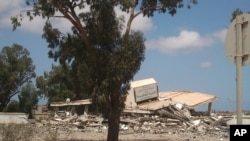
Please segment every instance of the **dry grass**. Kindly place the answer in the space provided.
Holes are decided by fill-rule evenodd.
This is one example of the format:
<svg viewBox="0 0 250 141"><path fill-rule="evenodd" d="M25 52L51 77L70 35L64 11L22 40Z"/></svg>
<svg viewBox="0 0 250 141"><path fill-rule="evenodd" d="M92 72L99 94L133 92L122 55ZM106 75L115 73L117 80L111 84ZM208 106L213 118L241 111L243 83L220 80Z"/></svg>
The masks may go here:
<svg viewBox="0 0 250 141"><path fill-rule="evenodd" d="M56 129L49 127L46 128L40 131L36 130L36 126L31 124L0 124L0 141L58 141L59 134L57 129Z"/></svg>
<svg viewBox="0 0 250 141"><path fill-rule="evenodd" d="M32 128L31 127L27 127L27 125L19 124L11 124L5 125L5 124L0 126L0 134L3 141L32 141L32 140L34 133Z"/></svg>

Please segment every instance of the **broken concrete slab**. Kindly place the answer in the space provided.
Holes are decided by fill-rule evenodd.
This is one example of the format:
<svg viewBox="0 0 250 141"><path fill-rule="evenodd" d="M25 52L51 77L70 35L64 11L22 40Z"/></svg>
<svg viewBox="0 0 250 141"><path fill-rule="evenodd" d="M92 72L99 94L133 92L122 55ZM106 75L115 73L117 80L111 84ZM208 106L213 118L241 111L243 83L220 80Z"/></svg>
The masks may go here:
<svg viewBox="0 0 250 141"><path fill-rule="evenodd" d="M192 108L192 109L204 104L206 104L212 102L217 99L219 97L212 95L198 92L186 91L173 91L169 92L159 92L159 97L165 97L169 99L170 99L175 102L184 104L190 108Z"/></svg>
<svg viewBox="0 0 250 141"><path fill-rule="evenodd" d="M167 107L173 104L173 101L166 100L162 101L158 100L153 100L155 101L150 101L142 103L137 105L138 109L142 110L146 110L153 111L161 109L165 107Z"/></svg>
<svg viewBox="0 0 250 141"><path fill-rule="evenodd" d="M162 92L158 92L158 86L157 82L152 77L148 79L141 80L130 82L130 88L126 97L125 103L125 107L124 112L139 113L149 113L154 114L154 110L155 111L171 106L170 105L176 104L176 106L175 110L177 111L181 109L184 105L189 109L193 109L199 106L204 104L208 104L208 110L207 114L210 115L211 113L212 102L218 98L218 97L213 95L196 92L188 91L180 91Z"/></svg>
<svg viewBox="0 0 250 141"><path fill-rule="evenodd" d="M62 102L52 102L50 105L50 106L55 107L67 106L82 105L87 105L92 104L92 103L91 99L85 99L83 100L70 101Z"/></svg>
<svg viewBox="0 0 250 141"><path fill-rule="evenodd" d="M125 106L126 108L130 108L135 109L140 102L146 101L159 98L158 97L158 85L155 79L153 78L148 78L150 79L146 79L130 82L130 89L128 91L128 95L126 97Z"/></svg>
<svg viewBox="0 0 250 141"><path fill-rule="evenodd" d="M70 111L64 111L64 113L66 112L66 115L64 116L70 116L75 113L72 112L75 111L75 106L84 105L85 109L84 107L84 115L87 115L88 113L89 105L92 104L92 100L90 99L85 99L81 100L71 101L70 100L68 97L65 102L53 102L49 105L54 108L55 112L55 115L57 115L59 111L59 107L61 107L70 106L71 108L71 110Z"/></svg>

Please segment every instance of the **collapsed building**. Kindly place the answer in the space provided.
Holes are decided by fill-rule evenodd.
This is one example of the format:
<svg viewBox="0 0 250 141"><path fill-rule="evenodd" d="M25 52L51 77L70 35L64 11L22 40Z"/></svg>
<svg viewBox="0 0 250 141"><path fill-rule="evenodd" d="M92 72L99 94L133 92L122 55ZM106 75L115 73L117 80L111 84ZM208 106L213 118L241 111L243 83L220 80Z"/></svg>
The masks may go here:
<svg viewBox="0 0 250 141"><path fill-rule="evenodd" d="M131 82L125 102L125 106L120 117L120 130L122 135L129 134L143 133L144 134L150 133L155 134L172 134L181 135L183 132L186 135L195 131L201 136L204 134L210 133L215 134L221 137L221 139L228 138L229 129L229 125L236 121L232 113L225 113L225 115L214 113L212 113L212 104L218 97L210 94L206 94L198 92L186 91L179 91L161 92L159 91L157 81L152 78ZM53 102L49 105L54 109L53 117L43 120L38 120L37 125L40 130L42 126L59 132L63 135L69 135L69 133L80 132L86 132L107 133L108 125L108 121L100 115L95 115L89 112L89 108L92 104L92 100L88 99L72 101L68 98L66 101L60 102ZM194 109L200 106L206 106L206 103L208 107L206 112L196 113ZM75 111L76 106L84 106L83 110L81 115L78 115ZM45 110L47 112L47 108L40 108ZM2 119L1 115L0 113L0 118ZM10 118L9 114L7 118ZM43 134L46 131L42 131Z"/></svg>
<svg viewBox="0 0 250 141"><path fill-rule="evenodd" d="M185 126L185 128L191 128L195 126L201 122L201 119L192 116L194 109L199 106L207 104L209 109L201 116L206 116L206 118L202 118L202 120L210 125L216 125L223 122L228 120L220 117L209 117L211 114L212 104L218 97L213 95L196 92L188 91L179 91L163 92L159 92L158 85L154 78L147 79L136 81L131 82L125 102L125 106L122 112L121 121L121 129L124 129L140 127L141 130L145 130L145 127L148 122L155 122L149 125L163 123L162 125L168 125ZM106 129L107 124L107 119L103 119L101 116L88 114L88 109L92 103L90 99L71 101L69 99L64 102L54 102L49 105L55 108L55 116L53 120L57 122L64 123L69 123L69 122L82 128L87 127L98 127L98 131L102 127ZM78 115L74 114L74 106L84 105L85 106L83 115ZM69 111L65 111L65 115L60 117L60 113L59 108L64 106L71 107Z"/></svg>
<svg viewBox="0 0 250 141"><path fill-rule="evenodd" d="M126 97L125 103L125 107L123 111L125 113L151 114L155 114L156 111L159 110L163 109L172 105L176 105L180 107L184 107L190 110L202 105L207 104L208 104L207 116L211 114L212 104L212 102L216 100L218 97L213 95L196 92L188 91L179 91L163 92L159 92L158 87L157 81L153 78L149 78L149 79L140 80L138 81L134 81L130 83L130 88ZM83 105L85 106L84 111L84 115L87 115L89 110L88 110L90 105L92 104L91 99L87 99L81 100L71 101L68 99L64 102L53 102L49 105L55 110L55 113L58 113L60 107L64 107L66 106L71 107L70 111L68 111L71 116L74 111L75 107L76 106Z"/></svg>
<svg viewBox="0 0 250 141"><path fill-rule="evenodd" d="M210 115L211 113L212 106L212 102L216 100L218 97L213 95L196 92L188 91L179 91L163 92L159 92L158 87L158 85L155 79L151 78L147 79L136 81L130 83L130 89L127 96L125 103L125 107L124 112L141 113L149 113L147 114L153 113L157 110L168 107L175 104L184 106L189 109L193 109L199 106L206 104L208 104L208 109L207 114Z"/></svg>

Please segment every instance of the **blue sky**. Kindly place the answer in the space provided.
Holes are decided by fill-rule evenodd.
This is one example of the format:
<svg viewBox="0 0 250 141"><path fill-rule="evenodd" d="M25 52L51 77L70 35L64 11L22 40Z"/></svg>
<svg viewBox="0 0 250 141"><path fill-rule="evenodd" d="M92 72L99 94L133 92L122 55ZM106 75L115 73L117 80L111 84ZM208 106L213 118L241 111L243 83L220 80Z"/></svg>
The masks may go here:
<svg viewBox="0 0 250 141"><path fill-rule="evenodd" d="M234 65L230 63L226 55L224 41L227 30L230 24L231 15L234 10L238 8L245 12L250 11L250 0L198 0L198 4L189 9L185 8L179 10L175 16L171 16L167 14L158 14L157 12L153 18L148 18L138 17L133 24L133 29L143 30L146 40L146 58L142 65L140 70L135 77L134 80L146 79L152 77L156 79L160 91L168 91L185 90L201 92L218 96L220 98L213 105L213 110L227 110L234 111L236 108L236 69ZM23 26L17 30L13 32L10 20L10 16L16 16L23 8L24 0L0 0L0 50L5 46L10 46L14 43L19 44L28 49L36 67L36 71L37 75L42 75L44 71L50 70L53 60L47 58L48 49L46 41L41 38L43 21L37 17L32 23L28 22L27 18L23 18ZM250 65L243 67L243 109L250 110L250 89L249 85L250 75ZM65 32L70 29L70 24L66 21L58 20L54 20L57 27L64 29ZM117 10L119 16L121 12Z"/></svg>

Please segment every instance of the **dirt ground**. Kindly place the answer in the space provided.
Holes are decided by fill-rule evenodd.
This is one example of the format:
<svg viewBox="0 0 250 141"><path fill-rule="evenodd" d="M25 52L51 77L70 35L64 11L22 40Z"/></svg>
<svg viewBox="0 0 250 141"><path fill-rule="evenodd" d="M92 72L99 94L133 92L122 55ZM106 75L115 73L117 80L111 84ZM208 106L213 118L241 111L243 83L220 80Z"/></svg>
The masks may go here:
<svg viewBox="0 0 250 141"><path fill-rule="evenodd" d="M150 131L140 132L136 132L132 129L125 130L121 130L119 134L119 140L124 141L229 141L229 130L227 129L221 129L217 128L213 129L195 129L195 128L191 130L184 129L181 127L175 127L177 126L172 127L170 126L167 130L165 129L160 132L156 133L152 132L152 130ZM65 141L105 141L107 136L107 129L101 129L101 130L95 127L86 129L76 129L65 127L64 129L62 128L57 130L56 134L55 133L56 130L50 131L43 129L45 131L41 131L41 127L36 127L39 131L35 133L39 133L33 137L33 140L41 141L44 140L55 140L52 138L56 136L56 140Z"/></svg>
<svg viewBox="0 0 250 141"><path fill-rule="evenodd" d="M40 124L26 124L24 125L11 125L6 126L1 125L0 136L0 141L105 141L107 136L107 129L98 129L97 127L93 127L85 129L74 128L74 126L56 125L58 126L44 126ZM166 131L165 127L161 132L155 133L151 131L135 132L133 129L121 130L119 134L119 140L124 141L229 141L229 133L228 129L223 130L221 129L204 129L200 130L194 129L190 130L184 129L181 127L175 127L177 126L172 127L170 126Z"/></svg>
<svg viewBox="0 0 250 141"><path fill-rule="evenodd" d="M225 132L211 132L203 133L195 132L191 132L179 131L181 132L173 131L175 132L170 132L158 134L148 133L123 133L121 132L119 136L119 140L124 141L229 141L229 134ZM60 140L71 141L106 141L106 133L85 132L84 132L76 132L71 134L68 136L61 137Z"/></svg>
<svg viewBox="0 0 250 141"><path fill-rule="evenodd" d="M139 117L135 116L127 116L121 119L121 126L119 134L119 140L122 141L229 141L229 126L224 124L224 119L232 114L225 113L214 114L214 115L210 117L201 115L195 116L188 122L179 122L178 120L170 119L172 120L166 120L165 118L152 116L143 116ZM29 122L28 124L16 124L0 125L0 141L105 141L107 137L108 132L107 125L107 121L102 121L100 125L97 121L101 121L99 117L94 116L94 117L86 119L87 123L82 119L82 122L78 122L81 117L78 117L72 122L55 121L55 120ZM199 124L195 124L196 121L199 121ZM174 122L178 121L178 125Z"/></svg>

